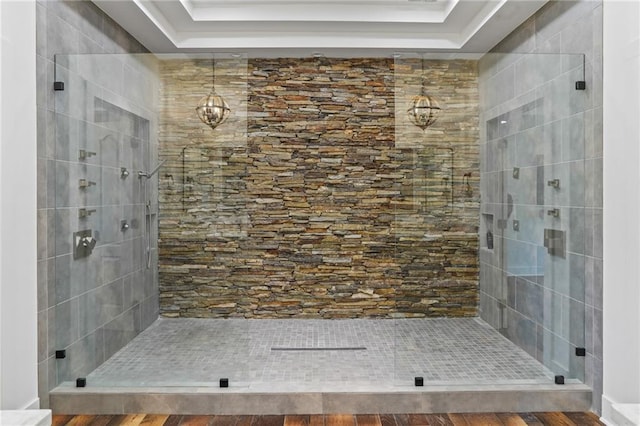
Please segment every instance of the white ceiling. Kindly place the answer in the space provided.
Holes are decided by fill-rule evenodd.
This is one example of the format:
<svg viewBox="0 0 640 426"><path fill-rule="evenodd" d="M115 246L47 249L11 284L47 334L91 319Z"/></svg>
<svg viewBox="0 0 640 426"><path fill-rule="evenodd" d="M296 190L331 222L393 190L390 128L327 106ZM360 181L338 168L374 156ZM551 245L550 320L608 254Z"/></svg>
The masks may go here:
<svg viewBox="0 0 640 426"><path fill-rule="evenodd" d="M193 52L241 52L253 56L308 56L315 53L327 56L384 56L400 52L422 52L485 53L543 5L548 0L105 0L92 0L101 8L154 53Z"/></svg>

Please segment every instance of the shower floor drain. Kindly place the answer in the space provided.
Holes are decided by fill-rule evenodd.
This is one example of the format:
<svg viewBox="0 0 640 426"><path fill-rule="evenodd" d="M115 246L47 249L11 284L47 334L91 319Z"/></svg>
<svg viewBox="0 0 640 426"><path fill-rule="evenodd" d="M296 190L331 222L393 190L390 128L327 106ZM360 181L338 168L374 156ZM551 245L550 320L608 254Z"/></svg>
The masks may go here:
<svg viewBox="0 0 640 426"><path fill-rule="evenodd" d="M271 350L274 351L358 351L367 350L367 347L272 347Z"/></svg>

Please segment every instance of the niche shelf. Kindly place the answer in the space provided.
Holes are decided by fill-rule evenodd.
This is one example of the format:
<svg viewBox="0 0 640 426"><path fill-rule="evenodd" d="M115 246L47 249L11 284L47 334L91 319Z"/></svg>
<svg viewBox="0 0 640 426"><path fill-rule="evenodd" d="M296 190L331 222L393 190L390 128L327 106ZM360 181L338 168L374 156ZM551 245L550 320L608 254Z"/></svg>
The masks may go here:
<svg viewBox="0 0 640 426"><path fill-rule="evenodd" d="M493 250L494 244L494 227L493 225L494 215L492 214L483 213L481 216L481 234L480 238L481 240L480 247L489 250Z"/></svg>

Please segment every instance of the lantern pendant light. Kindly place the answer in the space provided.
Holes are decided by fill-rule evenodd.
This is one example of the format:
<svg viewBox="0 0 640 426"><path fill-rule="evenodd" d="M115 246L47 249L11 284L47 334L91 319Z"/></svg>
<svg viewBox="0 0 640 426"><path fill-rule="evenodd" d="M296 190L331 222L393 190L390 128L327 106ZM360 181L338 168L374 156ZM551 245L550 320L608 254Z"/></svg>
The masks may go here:
<svg viewBox="0 0 640 426"><path fill-rule="evenodd" d="M418 127L424 130L435 122L440 112L441 108L437 101L432 97L427 95L425 91L424 76L424 58L422 58L421 67L421 94L412 98L411 106L408 110L408 115L411 122Z"/></svg>
<svg viewBox="0 0 640 426"><path fill-rule="evenodd" d="M224 122L230 114L230 109L224 98L215 92L215 59L212 59L212 87L211 92L200 100L196 109L197 114L201 121L213 129Z"/></svg>

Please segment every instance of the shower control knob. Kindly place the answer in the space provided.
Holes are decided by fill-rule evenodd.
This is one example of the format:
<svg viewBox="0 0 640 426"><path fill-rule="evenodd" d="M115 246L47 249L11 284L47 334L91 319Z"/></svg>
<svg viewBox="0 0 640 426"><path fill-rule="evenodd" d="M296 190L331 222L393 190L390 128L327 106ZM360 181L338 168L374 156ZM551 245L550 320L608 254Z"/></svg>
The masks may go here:
<svg viewBox="0 0 640 426"><path fill-rule="evenodd" d="M80 243L83 248L87 248L90 252L94 248L96 244L96 240L93 237L87 236L81 238L81 242Z"/></svg>

